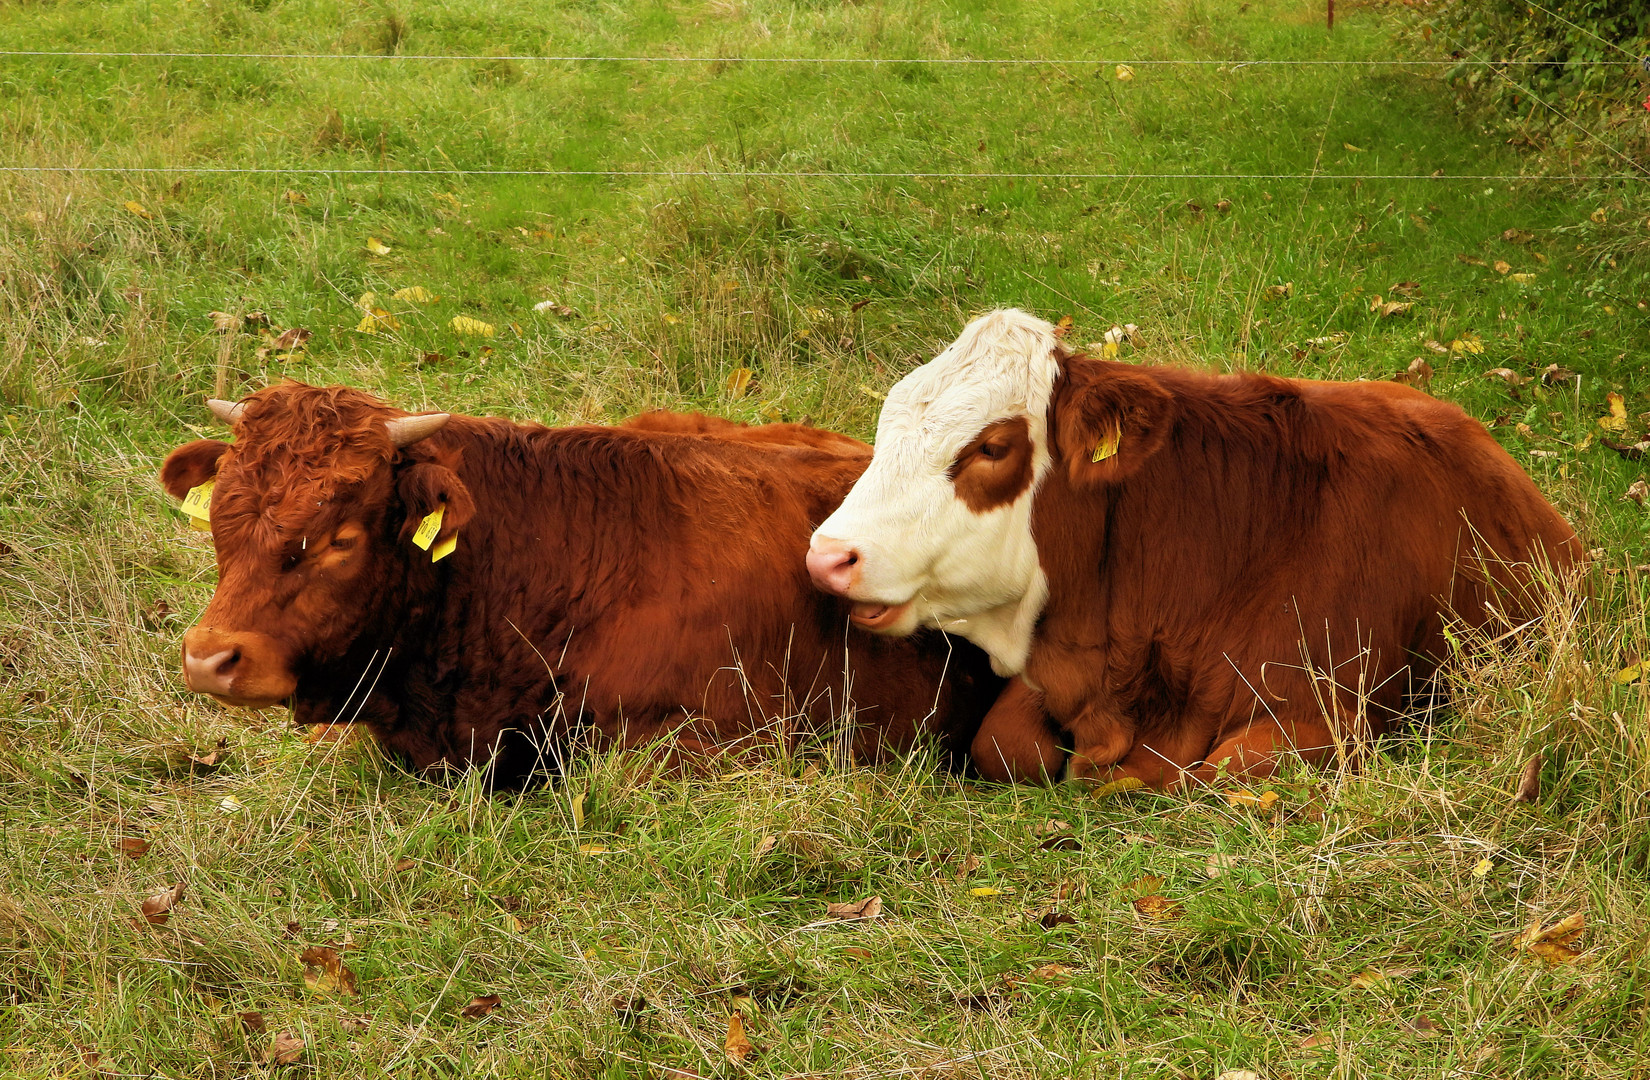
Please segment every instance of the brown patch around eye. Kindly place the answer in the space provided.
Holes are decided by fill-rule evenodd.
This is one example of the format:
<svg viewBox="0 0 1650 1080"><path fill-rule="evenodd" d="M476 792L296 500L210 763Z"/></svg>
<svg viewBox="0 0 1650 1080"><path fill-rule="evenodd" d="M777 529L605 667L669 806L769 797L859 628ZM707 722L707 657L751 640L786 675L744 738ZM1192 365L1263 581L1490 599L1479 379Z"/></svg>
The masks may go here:
<svg viewBox="0 0 1650 1080"><path fill-rule="evenodd" d="M324 567L333 567L345 562L360 544L365 531L353 524L345 524L337 530L319 554L320 565Z"/></svg>
<svg viewBox="0 0 1650 1080"><path fill-rule="evenodd" d="M980 513L1011 504L1026 490L1032 480L1032 449L1026 417L1014 417L989 423L958 455L947 472L956 492L972 512Z"/></svg>

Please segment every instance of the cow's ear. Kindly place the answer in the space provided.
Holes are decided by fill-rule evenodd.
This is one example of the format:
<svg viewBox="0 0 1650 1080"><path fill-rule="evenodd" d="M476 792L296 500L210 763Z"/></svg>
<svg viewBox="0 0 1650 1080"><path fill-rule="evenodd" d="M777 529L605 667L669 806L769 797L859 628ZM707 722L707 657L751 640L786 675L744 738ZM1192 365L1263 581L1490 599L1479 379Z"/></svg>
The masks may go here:
<svg viewBox="0 0 1650 1080"><path fill-rule="evenodd" d="M160 472L160 481L166 491L176 498L183 499L189 491L215 476L219 459L232 445L220 440L205 439L191 442L177 448L167 457Z"/></svg>
<svg viewBox="0 0 1650 1080"><path fill-rule="evenodd" d="M398 479L398 491L406 511L406 520L402 530L401 542L409 542L425 517L440 507L445 506L440 528L430 545L433 550L455 535L471 521L475 513L475 504L466 486L453 471L442 465L430 463L416 463L401 470Z"/></svg>
<svg viewBox="0 0 1650 1080"><path fill-rule="evenodd" d="M1062 371L1050 408L1050 429L1055 459L1063 463L1074 486L1120 482L1140 468L1167 440L1173 398L1147 370L1073 355L1062 360Z"/></svg>

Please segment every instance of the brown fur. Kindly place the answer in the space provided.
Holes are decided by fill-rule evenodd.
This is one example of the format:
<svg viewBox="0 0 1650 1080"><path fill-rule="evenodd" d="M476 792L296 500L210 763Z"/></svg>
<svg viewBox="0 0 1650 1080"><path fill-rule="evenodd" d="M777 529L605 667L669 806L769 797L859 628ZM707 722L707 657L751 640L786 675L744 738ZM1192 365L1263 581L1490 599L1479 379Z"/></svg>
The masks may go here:
<svg viewBox="0 0 1650 1080"><path fill-rule="evenodd" d="M847 603L812 591L802 562L810 531L838 503L869 460L869 448L846 437L789 424L749 428L705 417L649 414L624 427L548 428L463 416L400 452L391 447L382 422L401 413L358 391L286 383L251 396L234 445L204 440L177 449L161 472L174 496L217 472L211 512L220 573L218 589L194 634L218 635L209 648L245 647L245 665L291 670L295 719L301 723L359 720L416 768L481 762L498 753L497 779L519 782L548 755L551 766L581 732L592 742L634 744L680 729L684 745L711 748L778 725L787 738L826 728L851 700L857 708L856 750L865 756L910 747L925 729L964 749L999 685L974 647L939 634L897 642L848 628ZM457 534L458 550L437 564L408 541L419 520L439 504L447 507L442 536Z"/></svg>
<svg viewBox="0 0 1650 1080"><path fill-rule="evenodd" d="M1332 383L1141 368L1068 356L1049 412L1055 462L1034 498L1033 528L1050 592L1024 675L1031 686L1005 692L973 747L986 775L1035 779L1059 758L1042 710L1075 746L1069 774L1103 780L1136 777L1158 787L1211 778L1224 761L1231 772L1268 773L1284 748L1321 762L1388 729L1429 684L1446 652L1445 619L1481 627L1493 605L1516 623L1540 611L1530 563L1567 569L1585 558L1577 535L1483 427L1455 406L1392 383ZM1092 449L1108 431L1121 433L1117 455L1095 464Z"/></svg>

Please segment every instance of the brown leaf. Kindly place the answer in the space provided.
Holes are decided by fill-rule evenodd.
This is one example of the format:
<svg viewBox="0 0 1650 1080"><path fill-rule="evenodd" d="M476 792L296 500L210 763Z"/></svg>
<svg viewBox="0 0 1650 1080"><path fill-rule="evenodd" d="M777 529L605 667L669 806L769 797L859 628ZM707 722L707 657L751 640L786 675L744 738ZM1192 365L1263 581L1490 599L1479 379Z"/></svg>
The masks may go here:
<svg viewBox="0 0 1650 1080"><path fill-rule="evenodd" d="M267 1055L269 1062L276 1067L291 1065L298 1061L305 1047L305 1040L283 1030L274 1036Z"/></svg>
<svg viewBox="0 0 1650 1080"><path fill-rule="evenodd" d="M1215 205L1216 211L1221 214L1226 214L1231 210L1232 204L1229 199L1221 198Z"/></svg>
<svg viewBox="0 0 1650 1080"><path fill-rule="evenodd" d="M264 1015L259 1011L237 1012L237 1018L243 1030L250 1034L262 1034L266 1029L266 1023Z"/></svg>
<svg viewBox="0 0 1650 1080"><path fill-rule="evenodd" d="M1380 295L1376 294L1372 298L1369 310L1376 314L1378 318L1386 318L1407 313L1414 307L1414 303L1409 301L1384 301Z"/></svg>
<svg viewBox="0 0 1650 1080"><path fill-rule="evenodd" d="M1501 367L1488 370L1483 373L1483 377L1498 379L1512 387L1517 387L1529 382L1529 378L1508 368Z"/></svg>
<svg viewBox="0 0 1650 1080"><path fill-rule="evenodd" d="M1502 260L1498 260L1493 263L1492 267L1498 274L1507 274L1511 269L1510 264Z"/></svg>
<svg viewBox="0 0 1650 1080"><path fill-rule="evenodd" d="M149 923L158 925L167 922L173 906L182 901L185 895L185 883L177 882L167 890L154 894L144 901L141 906L142 913Z"/></svg>
<svg viewBox="0 0 1650 1080"><path fill-rule="evenodd" d="M1544 928L1538 918L1514 939L1514 948L1528 948L1533 945L1547 942L1570 943L1585 930L1585 910L1579 910Z"/></svg>
<svg viewBox="0 0 1650 1080"><path fill-rule="evenodd" d="M1076 918L1068 913L1050 910L1039 919L1039 925L1046 931L1051 931L1061 926L1075 926L1079 924Z"/></svg>
<svg viewBox="0 0 1650 1080"><path fill-rule="evenodd" d="M1229 806L1235 808L1245 807L1268 812L1278 802L1280 797L1276 791L1268 790L1257 794L1239 789L1227 793L1226 798Z"/></svg>
<svg viewBox="0 0 1650 1080"><path fill-rule="evenodd" d="M844 955L855 959L864 960L869 960L873 959L873 955L870 950L860 947L847 947L842 950Z"/></svg>
<svg viewBox="0 0 1650 1080"><path fill-rule="evenodd" d="M875 919L881 916L883 903L879 896L873 896L857 902L827 903L825 914L827 918L845 921L858 921Z"/></svg>
<svg viewBox="0 0 1650 1080"><path fill-rule="evenodd" d="M1432 366L1422 358L1416 357L1410 362L1405 371L1392 377L1392 381L1411 386L1426 392L1434 373Z"/></svg>
<svg viewBox="0 0 1650 1080"><path fill-rule="evenodd" d="M729 1014L726 1036L724 1042L724 1050L728 1061L733 1064L743 1064L755 1054L755 1048L746 1036L741 1015L737 1011Z"/></svg>
<svg viewBox="0 0 1650 1080"><path fill-rule="evenodd" d="M219 750L214 750L202 755L190 754L187 759L194 765L204 769L211 769L216 767L220 762L222 755Z"/></svg>
<svg viewBox="0 0 1650 1080"><path fill-rule="evenodd" d="M1650 497L1650 487L1643 478L1635 481L1628 487L1619 501L1631 500L1641 507L1645 505L1646 499Z"/></svg>
<svg viewBox="0 0 1650 1080"><path fill-rule="evenodd" d="M970 852L959 866L955 876L959 881L978 870L982 864L981 858L976 854Z"/></svg>
<svg viewBox="0 0 1650 1080"><path fill-rule="evenodd" d="M761 857L773 851L777 846L779 842L779 838L774 835L769 835L763 837L758 843L753 852L753 857Z"/></svg>
<svg viewBox="0 0 1650 1080"><path fill-rule="evenodd" d="M858 312L873 301L869 298L864 298L853 302L850 307L851 312Z"/></svg>
<svg viewBox="0 0 1650 1080"><path fill-rule="evenodd" d="M289 351L300 348L314 335L311 330L293 326L270 339L270 347L279 351Z"/></svg>
<svg viewBox="0 0 1650 1080"><path fill-rule="evenodd" d="M1132 903L1136 911L1147 918L1158 921L1164 921L1179 917L1181 905L1160 895L1153 894L1136 898Z"/></svg>
<svg viewBox="0 0 1650 1080"><path fill-rule="evenodd" d="M1144 875L1138 879L1125 885L1121 891L1126 894L1132 894L1136 896L1146 896L1155 894L1160 892L1167 879L1158 875Z"/></svg>
<svg viewBox="0 0 1650 1080"><path fill-rule="evenodd" d="M296 939L302 936L302 927L300 923L296 921L289 921L285 923L284 932L284 936L289 938Z"/></svg>
<svg viewBox="0 0 1650 1080"><path fill-rule="evenodd" d="M1411 1033L1419 1038L1432 1038L1443 1034L1442 1028L1430 1018L1424 1014L1420 1014L1413 1020L1402 1023L1404 1027Z"/></svg>
<svg viewBox="0 0 1650 1080"><path fill-rule="evenodd" d="M1449 355L1450 349L1442 343L1436 340L1428 339L1423 342L1423 347L1429 350L1442 355Z"/></svg>
<svg viewBox="0 0 1650 1080"><path fill-rule="evenodd" d="M1418 282L1410 281L1404 281L1390 285L1387 292L1395 296L1408 297L1420 295L1421 288Z"/></svg>
<svg viewBox="0 0 1650 1080"><path fill-rule="evenodd" d="M1315 1032L1302 1039L1298 1045L1300 1049L1307 1050L1320 1048L1334 1045L1334 1040L1331 1034L1324 1032Z"/></svg>
<svg viewBox="0 0 1650 1080"><path fill-rule="evenodd" d="M1511 800L1514 804L1538 802L1541 791L1540 775L1543 763L1543 756L1539 752L1530 758L1523 769L1518 786Z"/></svg>
<svg viewBox="0 0 1650 1080"><path fill-rule="evenodd" d="M474 997L471 1002L460 1010L460 1015L467 1019L479 1019L488 1015L500 1005L501 999L497 993Z"/></svg>
<svg viewBox="0 0 1650 1080"><path fill-rule="evenodd" d="M122 855L132 859L140 858L147 853L152 843L147 839L135 837L125 837L116 842L115 847Z"/></svg>
<svg viewBox="0 0 1650 1080"><path fill-rule="evenodd" d="M1456 258L1461 262L1470 265L1478 266L1482 267L1487 265L1484 260L1475 256L1464 254L1457 254Z"/></svg>
<svg viewBox="0 0 1650 1080"><path fill-rule="evenodd" d="M356 975L344 966L337 950L322 945L305 949L298 958L305 965L304 980L306 985L313 993L334 993L352 997L358 995Z"/></svg>
<svg viewBox="0 0 1650 1080"><path fill-rule="evenodd" d="M1411 967L1384 969L1371 967L1351 977L1350 983L1353 988L1368 990L1390 990L1394 980L1410 976L1420 972L1419 968Z"/></svg>
<svg viewBox="0 0 1650 1080"><path fill-rule="evenodd" d="M208 312L208 316L213 322L214 330L225 332L239 330L242 324L242 317L235 314L218 311Z"/></svg>
<svg viewBox="0 0 1650 1080"><path fill-rule="evenodd" d="M1047 851L1078 852L1083 850L1083 845L1070 831L1047 836L1039 845L1040 849Z"/></svg>
<svg viewBox="0 0 1650 1080"><path fill-rule="evenodd" d="M1630 461L1637 461L1642 459L1646 451L1650 449L1650 438L1630 445L1618 443L1606 437L1600 437L1599 442L1619 455L1624 459Z"/></svg>
<svg viewBox="0 0 1650 1080"><path fill-rule="evenodd" d="M625 1027L633 1027L640 1023L649 1006L647 999L641 993L630 996L617 996L612 999L611 1004L618 1022Z"/></svg>
<svg viewBox="0 0 1650 1080"><path fill-rule="evenodd" d="M1514 228L1509 228L1503 232L1501 237L1503 241L1521 245L1530 243L1534 238L1534 233Z"/></svg>
<svg viewBox="0 0 1650 1080"><path fill-rule="evenodd" d="M393 872L398 873L402 873L412 869L418 865L418 861L409 857L402 857L396 861L393 867Z"/></svg>
<svg viewBox="0 0 1650 1080"><path fill-rule="evenodd" d="M1052 962L1035 967L1026 977L1033 980L1048 982L1057 982L1069 980L1075 969L1056 962Z"/></svg>

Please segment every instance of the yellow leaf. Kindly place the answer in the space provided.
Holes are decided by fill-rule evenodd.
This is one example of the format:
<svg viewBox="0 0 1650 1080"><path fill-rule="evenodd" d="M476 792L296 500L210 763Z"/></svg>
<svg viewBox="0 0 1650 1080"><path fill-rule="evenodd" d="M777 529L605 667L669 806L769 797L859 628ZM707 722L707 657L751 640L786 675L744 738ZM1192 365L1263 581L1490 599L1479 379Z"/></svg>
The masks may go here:
<svg viewBox="0 0 1650 1080"><path fill-rule="evenodd" d="M288 189L284 195L284 199L288 204L297 205L308 204L307 196L295 190Z"/></svg>
<svg viewBox="0 0 1650 1080"><path fill-rule="evenodd" d="M1001 895L1001 890L988 886L974 887L969 890L970 895L981 897L987 897Z"/></svg>
<svg viewBox="0 0 1650 1080"><path fill-rule="evenodd" d="M1521 272L1508 274L1508 279L1513 282L1521 284L1526 284L1534 280L1537 276L1533 273Z"/></svg>
<svg viewBox="0 0 1650 1080"><path fill-rule="evenodd" d="M135 201L128 200L124 204L124 208L134 215L144 219L151 219L152 215L143 205Z"/></svg>
<svg viewBox="0 0 1650 1080"><path fill-rule="evenodd" d="M1364 152L1362 148L1356 146L1350 143L1343 142L1343 148L1348 151L1361 153Z"/></svg>
<svg viewBox="0 0 1650 1080"><path fill-rule="evenodd" d="M877 400L883 400L886 395L865 384L860 384L858 388L862 393Z"/></svg>
<svg viewBox="0 0 1650 1080"><path fill-rule="evenodd" d="M569 804L574 830L582 829L585 818L586 793L581 792L570 797Z"/></svg>
<svg viewBox="0 0 1650 1080"><path fill-rule="evenodd" d="M1635 663L1617 672L1613 681L1620 686L1638 681L1643 676L1645 664L1641 663Z"/></svg>
<svg viewBox="0 0 1650 1080"><path fill-rule="evenodd" d="M1471 876L1475 879L1482 879L1488 875L1494 868L1495 864L1490 858L1483 858L1476 863L1471 871Z"/></svg>
<svg viewBox="0 0 1650 1080"><path fill-rule="evenodd" d="M595 844L580 844L578 850L582 853L589 855L595 855L606 854L611 851L607 846Z"/></svg>
<svg viewBox="0 0 1650 1080"><path fill-rule="evenodd" d="M449 325L452 330L462 336L481 337L491 338L497 333L494 325L467 316L459 315L450 320Z"/></svg>
<svg viewBox="0 0 1650 1080"><path fill-rule="evenodd" d="M1280 284L1275 284L1267 287L1265 291L1266 298L1270 300L1280 300L1292 297L1293 289L1292 281Z"/></svg>
<svg viewBox="0 0 1650 1080"><path fill-rule="evenodd" d="M1449 343L1451 353L1478 355L1484 353L1484 346L1481 339L1475 334L1467 333Z"/></svg>
<svg viewBox="0 0 1650 1080"><path fill-rule="evenodd" d="M1510 264L1502 260L1498 260L1493 263L1493 268L1497 273L1505 275L1510 272L1511 268Z"/></svg>
<svg viewBox="0 0 1650 1080"><path fill-rule="evenodd" d="M409 286L396 291L393 295L393 299L423 304L431 303L440 298L420 286Z"/></svg>
<svg viewBox="0 0 1650 1080"><path fill-rule="evenodd" d="M1590 216L1590 220L1596 224L1604 224L1607 220L1607 215L1604 207L1598 207Z"/></svg>
<svg viewBox="0 0 1650 1080"><path fill-rule="evenodd" d="M384 256L389 254L392 249L386 244L377 238L368 236L365 246L367 251L374 256Z"/></svg>
<svg viewBox="0 0 1650 1080"><path fill-rule="evenodd" d="M355 303L355 307L362 312L370 314L372 310L377 304L376 292L369 291L362 294Z"/></svg>
<svg viewBox="0 0 1650 1080"><path fill-rule="evenodd" d="M1177 917L1180 912L1180 904L1158 894L1152 894L1136 898L1132 903L1138 913L1152 920L1165 921Z"/></svg>
<svg viewBox="0 0 1650 1080"><path fill-rule="evenodd" d="M1133 68L1126 64L1118 64L1115 69L1115 76L1118 81L1129 81L1133 79L1135 74Z"/></svg>
<svg viewBox="0 0 1650 1080"><path fill-rule="evenodd" d="M1599 427L1608 432L1615 433L1623 433L1627 430L1628 422L1623 395L1616 392L1609 392L1606 397L1609 414L1598 419L1597 423Z"/></svg>
<svg viewBox="0 0 1650 1080"><path fill-rule="evenodd" d="M1247 791L1237 790L1228 793L1226 797L1229 806L1234 808L1247 807L1268 810L1281 798L1275 790L1268 790L1258 795Z"/></svg>
<svg viewBox="0 0 1650 1080"><path fill-rule="evenodd" d="M1137 896L1146 896L1159 893L1166 881L1164 877L1157 875L1144 875L1138 879L1124 886L1123 891L1133 893Z"/></svg>
<svg viewBox="0 0 1650 1080"><path fill-rule="evenodd" d="M726 1035L724 1042L724 1052L729 1062L735 1064L743 1064L755 1053L755 1048L746 1036L742 1019L738 1012L729 1014Z"/></svg>
<svg viewBox="0 0 1650 1080"><path fill-rule="evenodd" d="M374 334L378 333L379 326L378 321L372 313L365 314L355 328L355 333Z"/></svg>
<svg viewBox="0 0 1650 1080"><path fill-rule="evenodd" d="M741 367L734 369L725 381L725 388L730 397L738 399L744 395L751 381L752 373L751 369Z"/></svg>
<svg viewBox="0 0 1650 1080"><path fill-rule="evenodd" d="M1108 782L1096 788L1093 796L1098 799L1142 789L1147 786L1143 780L1138 777L1131 776Z"/></svg>

